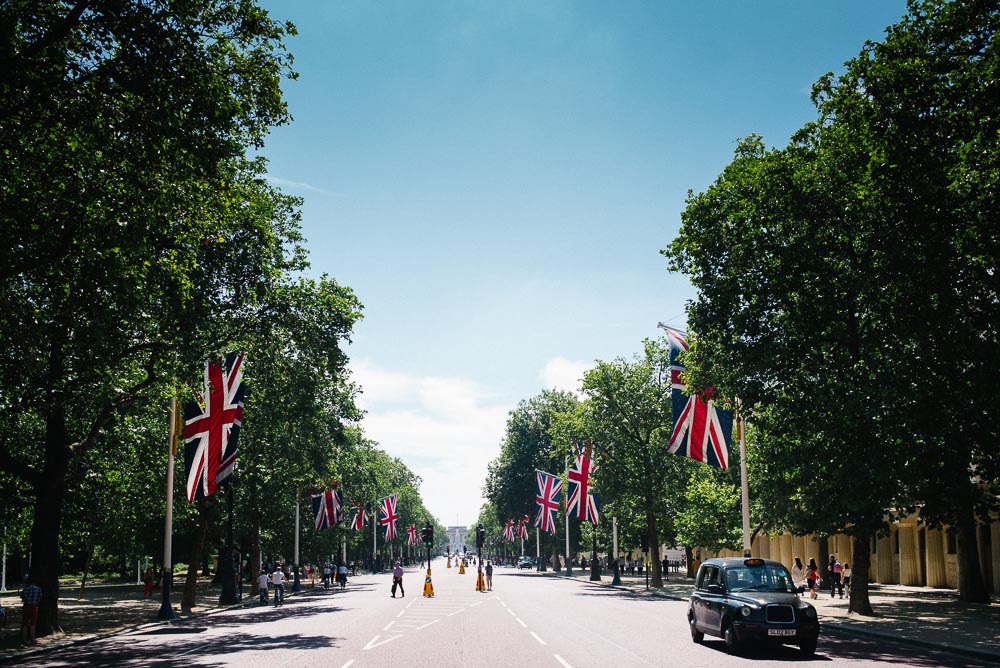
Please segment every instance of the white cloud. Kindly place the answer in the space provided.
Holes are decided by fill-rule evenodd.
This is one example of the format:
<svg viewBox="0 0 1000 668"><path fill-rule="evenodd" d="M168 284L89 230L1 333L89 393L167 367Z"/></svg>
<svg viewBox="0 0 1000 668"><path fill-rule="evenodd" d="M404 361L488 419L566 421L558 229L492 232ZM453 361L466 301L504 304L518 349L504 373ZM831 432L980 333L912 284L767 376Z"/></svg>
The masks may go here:
<svg viewBox="0 0 1000 668"><path fill-rule="evenodd" d="M488 463L498 455L510 405L497 400L495 395L472 381L462 378L423 377L381 369L367 361L352 364L353 378L363 390L359 403L367 412L362 424L367 436L375 440L388 454L400 458L414 473L422 478L421 493L427 507L443 523L468 525L475 521L483 501L481 494Z"/></svg>
<svg viewBox="0 0 1000 668"><path fill-rule="evenodd" d="M561 357L556 357L548 361L540 372L539 377L545 389L558 389L570 391L579 394L584 373L592 367L593 363L578 361L574 361Z"/></svg>

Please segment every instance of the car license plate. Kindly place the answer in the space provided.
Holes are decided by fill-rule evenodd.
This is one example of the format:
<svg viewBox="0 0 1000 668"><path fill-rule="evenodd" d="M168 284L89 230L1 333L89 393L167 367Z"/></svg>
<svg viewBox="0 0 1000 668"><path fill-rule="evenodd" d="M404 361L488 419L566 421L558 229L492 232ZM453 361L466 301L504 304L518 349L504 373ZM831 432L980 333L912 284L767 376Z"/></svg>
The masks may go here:
<svg viewBox="0 0 1000 668"><path fill-rule="evenodd" d="M796 629L775 629L771 628L773 629L768 629L768 636L796 636Z"/></svg>

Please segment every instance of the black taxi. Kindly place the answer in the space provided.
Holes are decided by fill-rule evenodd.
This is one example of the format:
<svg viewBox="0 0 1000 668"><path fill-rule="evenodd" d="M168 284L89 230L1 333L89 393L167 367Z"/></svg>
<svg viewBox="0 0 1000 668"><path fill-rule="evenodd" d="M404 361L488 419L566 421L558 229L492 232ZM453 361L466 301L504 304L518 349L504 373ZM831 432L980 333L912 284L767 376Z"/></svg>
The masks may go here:
<svg viewBox="0 0 1000 668"><path fill-rule="evenodd" d="M723 638L729 652L737 652L744 642L752 640L797 645L803 654L810 656L815 652L820 627L815 608L798 596L804 590L794 585L790 574L782 563L771 560L738 557L709 559L702 563L697 573L695 588L690 598L688 616L691 634L695 643L700 643L706 634Z"/></svg>

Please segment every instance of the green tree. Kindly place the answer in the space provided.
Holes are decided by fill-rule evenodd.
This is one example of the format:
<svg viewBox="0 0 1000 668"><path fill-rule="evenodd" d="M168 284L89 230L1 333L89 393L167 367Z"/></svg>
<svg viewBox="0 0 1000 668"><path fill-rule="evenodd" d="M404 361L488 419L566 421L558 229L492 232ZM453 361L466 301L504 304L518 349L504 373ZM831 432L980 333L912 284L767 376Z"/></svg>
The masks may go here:
<svg viewBox="0 0 1000 668"><path fill-rule="evenodd" d="M610 362L600 362L584 375L583 390L587 398L584 411L588 434L597 447L598 479L601 491L619 507L631 506L637 509L645 536L645 544L655 551L662 542L673 543L676 533L673 521L692 465L700 465L686 458L668 455L668 441L672 425L671 379L668 348L664 340L645 340L643 354L630 361L620 358ZM655 557L652 561L651 584L655 587L663 586L660 559Z"/></svg>
<svg viewBox="0 0 1000 668"><path fill-rule="evenodd" d="M565 469L568 442L560 444L554 442L551 430L559 413L572 413L578 401L572 393L555 390L547 390L535 397L522 401L509 414L500 455L489 464L483 493L492 506L501 530L503 522L527 515L533 518L535 514L535 498L537 487L535 472L536 468L559 476ZM559 554L559 541L552 541L552 555Z"/></svg>
<svg viewBox="0 0 1000 668"><path fill-rule="evenodd" d="M294 204L263 183L263 163L244 158L247 147L261 147L267 129L288 119L279 84L290 63L281 41L293 29L275 22L252 3L233 0L160 4L98 0L39 2L16 0L0 5L0 246L6 255L0 271L0 382L3 419L0 441L0 468L27 483L35 502L31 538L33 570L43 589L38 632L42 636L57 626L60 516L66 480L73 461L87 452L115 414L144 399L160 378L183 377L232 336L244 308L267 291L277 275L300 264Z"/></svg>

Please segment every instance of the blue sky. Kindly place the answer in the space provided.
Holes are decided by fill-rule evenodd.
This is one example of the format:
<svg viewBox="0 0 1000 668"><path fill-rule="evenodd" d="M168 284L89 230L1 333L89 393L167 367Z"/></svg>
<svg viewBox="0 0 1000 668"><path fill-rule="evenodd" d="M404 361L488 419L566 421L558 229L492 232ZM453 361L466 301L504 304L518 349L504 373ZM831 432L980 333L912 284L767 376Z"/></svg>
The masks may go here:
<svg viewBox="0 0 1000 668"><path fill-rule="evenodd" d="M595 361L635 355L660 320L684 328L684 303L694 295L685 277L669 274L659 251L675 237L687 191L703 191L730 161L737 139L755 133L778 147L815 114L808 95L812 83L827 71L836 71L906 11L903 0L628 2L499 1L483 2L273 0L264 3L275 18L295 22L300 35L287 41L300 79L284 84L294 122L273 132L265 149L271 181L305 199L302 222L315 274L327 273L357 292L366 310L349 350L355 379L364 387L365 430L424 479L422 493L431 511L445 524L470 524L478 514L487 463L499 453L507 411L547 387L577 388L576 379Z"/></svg>

